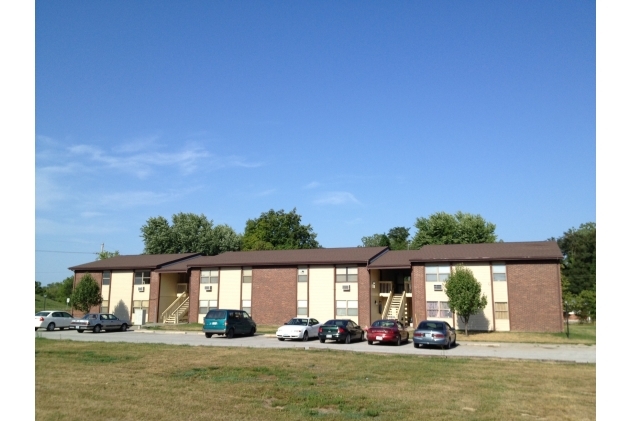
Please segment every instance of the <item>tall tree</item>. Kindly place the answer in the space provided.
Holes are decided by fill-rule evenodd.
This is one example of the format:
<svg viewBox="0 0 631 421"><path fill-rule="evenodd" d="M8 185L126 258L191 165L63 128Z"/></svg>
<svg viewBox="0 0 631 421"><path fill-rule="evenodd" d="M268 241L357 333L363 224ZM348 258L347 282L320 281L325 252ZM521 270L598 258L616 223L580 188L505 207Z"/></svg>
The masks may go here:
<svg viewBox="0 0 631 421"><path fill-rule="evenodd" d="M273 250L304 249L319 248L320 246L316 239L317 234L313 232L311 225L301 225L301 216L296 213L296 207L290 212L285 214L284 210L263 212L259 218L253 219L249 219L246 223L245 231L243 237L243 250Z"/></svg>
<svg viewBox="0 0 631 421"><path fill-rule="evenodd" d="M42 282L35 281L35 294L37 295L41 295L46 291L42 288L41 283Z"/></svg>
<svg viewBox="0 0 631 421"><path fill-rule="evenodd" d="M428 218L417 218L415 225L417 232L414 237L410 248L417 249L425 245L438 244L459 244L492 243L496 241L497 237L495 233L496 225L486 221L479 215L475 215L459 211L453 215L443 212L438 212L433 214Z"/></svg>
<svg viewBox="0 0 631 421"><path fill-rule="evenodd" d="M596 285L596 224L592 222L580 224L578 229L572 228L565 232L557 241L557 243L563 254L564 258L561 270L562 274L567 280L567 290L573 294L577 295L586 290L591 290L595 291Z"/></svg>
<svg viewBox="0 0 631 421"><path fill-rule="evenodd" d="M82 312L85 313L89 312L91 308L101 304L102 300L101 292L98 284L94 278L89 274L85 274L77 285L70 297L70 303L73 308Z"/></svg>
<svg viewBox="0 0 631 421"><path fill-rule="evenodd" d="M100 252L97 257L97 260L104 260L112 257L119 256L120 254L118 250L111 252L105 250L101 252Z"/></svg>
<svg viewBox="0 0 631 421"><path fill-rule="evenodd" d="M239 251L241 246L241 236L227 225L219 225L213 228L213 220L209 221L204 214L198 215L191 213L179 213L172 216L172 225L162 216L149 218L146 224L140 228L145 246L144 254L155 254L188 253L193 252L208 255L215 255L227 251Z"/></svg>
<svg viewBox="0 0 631 421"><path fill-rule="evenodd" d="M457 265L453 273L450 275L445 283L445 293L449 300L449 304L451 311L456 313L465 324L465 335L468 336L468 325L470 317L485 308L487 304L487 299L485 295L481 293L481 285L476 279L471 270L460 265Z"/></svg>
<svg viewBox="0 0 631 421"><path fill-rule="evenodd" d="M393 250L403 250L407 249L409 245L408 240L410 228L400 227L395 227L390 229L388 233L388 237L390 244L390 248Z"/></svg>
<svg viewBox="0 0 631 421"><path fill-rule="evenodd" d="M371 236L363 237L361 238L363 248L364 247L390 247L390 241L385 233L381 234L376 233Z"/></svg>

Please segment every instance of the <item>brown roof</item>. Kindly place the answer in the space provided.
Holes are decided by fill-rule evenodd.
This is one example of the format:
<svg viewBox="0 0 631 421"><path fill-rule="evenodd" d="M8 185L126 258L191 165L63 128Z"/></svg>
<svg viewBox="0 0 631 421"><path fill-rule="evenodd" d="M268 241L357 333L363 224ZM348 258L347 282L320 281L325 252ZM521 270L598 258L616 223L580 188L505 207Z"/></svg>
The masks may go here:
<svg viewBox="0 0 631 421"><path fill-rule="evenodd" d="M167 264L176 262L196 256L201 255L198 253L183 253L179 254L154 254L132 255L127 255L115 256L104 260L100 260L76 266L70 267L69 270L112 270L135 269L155 269Z"/></svg>
<svg viewBox="0 0 631 421"><path fill-rule="evenodd" d="M419 254L419 250L392 250L382 255L368 266L369 269L407 269L411 268L410 260Z"/></svg>
<svg viewBox="0 0 631 421"><path fill-rule="evenodd" d="M160 273L187 273L190 265L195 260L203 258L205 256L198 255L185 260L180 261L173 263L167 264L154 271Z"/></svg>
<svg viewBox="0 0 631 421"><path fill-rule="evenodd" d="M387 247L354 247L350 248L329 248L286 250L254 251L228 252L213 256L206 256L197 258L188 263L188 267L240 266L261 266L284 265L313 264L359 264L368 262L387 250Z"/></svg>
<svg viewBox="0 0 631 421"><path fill-rule="evenodd" d="M450 261L497 260L561 260L563 256L560 249L555 241L541 241L537 242L505 242L477 244L427 245L416 251L416 253L409 261L416 262Z"/></svg>

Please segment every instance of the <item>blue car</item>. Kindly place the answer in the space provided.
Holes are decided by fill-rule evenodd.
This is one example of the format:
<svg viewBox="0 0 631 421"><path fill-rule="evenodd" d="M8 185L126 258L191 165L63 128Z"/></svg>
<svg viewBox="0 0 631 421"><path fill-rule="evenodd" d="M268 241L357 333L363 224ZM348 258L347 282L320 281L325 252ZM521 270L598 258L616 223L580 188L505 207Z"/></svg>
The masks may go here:
<svg viewBox="0 0 631 421"><path fill-rule="evenodd" d="M444 349L448 349L456 343L456 331L447 322L439 321L425 320L420 323L414 332L413 337L414 347L417 348L427 345L439 346Z"/></svg>
<svg viewBox="0 0 631 421"><path fill-rule="evenodd" d="M236 335L247 335L252 336L255 334L257 325L247 312L241 310L225 309L214 309L207 312L204 321L204 325L202 329L205 334L206 338L211 338L214 334L224 335L228 338L232 338Z"/></svg>

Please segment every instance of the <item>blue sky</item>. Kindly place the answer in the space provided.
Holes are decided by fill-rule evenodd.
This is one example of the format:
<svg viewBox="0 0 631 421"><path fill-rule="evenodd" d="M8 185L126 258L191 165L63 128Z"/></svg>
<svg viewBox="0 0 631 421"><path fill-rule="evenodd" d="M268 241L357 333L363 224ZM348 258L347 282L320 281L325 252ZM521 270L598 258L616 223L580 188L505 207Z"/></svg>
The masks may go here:
<svg viewBox="0 0 631 421"><path fill-rule="evenodd" d="M93 260L103 242L107 250L133 255L144 251L139 229L149 218L183 212L203 213L216 224L227 224L242 233L247 220L271 209L296 210L313 229L323 247L360 246L362 237L401 226L414 228L415 219L440 211L477 213L497 225L496 232L503 241L541 241L596 218L596 2L503 1L401 2L122 2L36 1L35 44L35 276L43 284L59 281L72 273L66 268Z"/></svg>

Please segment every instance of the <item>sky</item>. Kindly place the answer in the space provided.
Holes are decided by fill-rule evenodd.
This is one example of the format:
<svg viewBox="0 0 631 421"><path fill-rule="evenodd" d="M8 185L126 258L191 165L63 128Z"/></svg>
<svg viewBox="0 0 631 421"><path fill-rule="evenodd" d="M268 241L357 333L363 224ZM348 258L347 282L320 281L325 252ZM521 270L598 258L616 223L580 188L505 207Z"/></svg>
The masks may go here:
<svg viewBox="0 0 631 421"><path fill-rule="evenodd" d="M93 261L101 247L127 255L144 252L140 228L150 218L192 212L243 233L246 221L272 209L298 212L323 247L354 247L362 244L360 238L401 226L409 228L412 237L416 220L440 211L478 214L495 225L498 238L504 241L538 241L560 236L569 229L596 220L596 6L594 1L309 2L267 1L210 2L204 1L138 1L35 1L35 279L45 285L73 274L67 267Z"/></svg>

